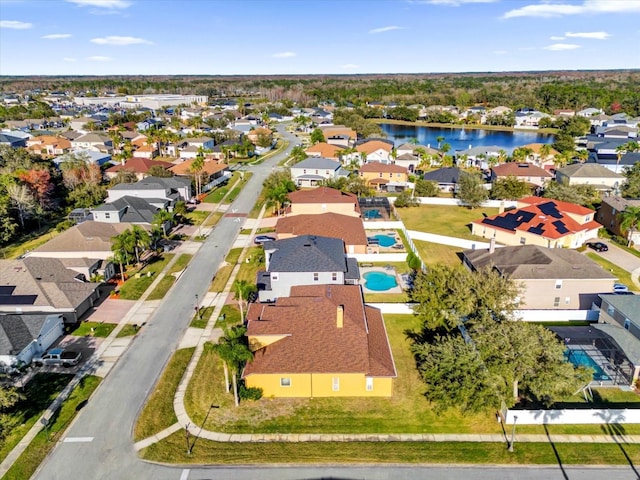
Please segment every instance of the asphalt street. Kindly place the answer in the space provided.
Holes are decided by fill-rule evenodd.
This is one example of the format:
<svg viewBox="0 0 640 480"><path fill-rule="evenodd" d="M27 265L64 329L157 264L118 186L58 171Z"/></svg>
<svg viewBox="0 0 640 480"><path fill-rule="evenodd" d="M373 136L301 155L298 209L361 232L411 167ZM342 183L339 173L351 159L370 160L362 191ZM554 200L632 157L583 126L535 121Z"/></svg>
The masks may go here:
<svg viewBox="0 0 640 480"><path fill-rule="evenodd" d="M277 467L265 466L207 467L169 466L147 463L138 458L133 446L132 431L136 419L168 360L176 348L186 329L194 308L195 294L203 298L214 273L222 262L244 223L244 218L223 217L157 310L84 408L58 444L33 477L44 480L91 479L118 480L128 479L181 480L232 479L234 480L265 479L281 480L333 478L348 479L434 479L445 480L452 479L583 480L628 480L639 478L631 467L584 468L555 466L545 467L517 466L397 466L372 465L368 466L313 466ZM296 141L295 136L285 133L281 126L279 131L291 142L286 151L251 169L254 174L230 208L231 213L249 213L257 198L264 180L279 161L286 157Z"/></svg>

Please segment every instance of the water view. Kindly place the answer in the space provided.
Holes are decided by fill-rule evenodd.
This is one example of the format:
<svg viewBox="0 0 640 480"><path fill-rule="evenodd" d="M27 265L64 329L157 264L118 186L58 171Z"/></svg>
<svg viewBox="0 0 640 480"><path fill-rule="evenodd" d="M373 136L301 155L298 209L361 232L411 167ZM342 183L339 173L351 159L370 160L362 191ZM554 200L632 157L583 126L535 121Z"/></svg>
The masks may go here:
<svg viewBox="0 0 640 480"><path fill-rule="evenodd" d="M395 142L396 147L416 137L420 144L434 148L438 147L438 137L444 137L443 143L449 143L452 152L480 146L496 146L503 149L510 154L516 147L532 143L553 143L554 135L543 134L533 131L501 131L477 129L447 128L442 128L408 125L380 124L382 129L389 139Z"/></svg>

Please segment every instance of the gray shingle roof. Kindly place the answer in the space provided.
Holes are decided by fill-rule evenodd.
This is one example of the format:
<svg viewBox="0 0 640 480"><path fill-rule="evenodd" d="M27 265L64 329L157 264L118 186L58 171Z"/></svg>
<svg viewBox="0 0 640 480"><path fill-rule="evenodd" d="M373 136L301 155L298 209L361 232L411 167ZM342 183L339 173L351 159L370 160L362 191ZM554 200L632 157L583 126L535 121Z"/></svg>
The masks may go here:
<svg viewBox="0 0 640 480"><path fill-rule="evenodd" d="M152 223L154 215L160 211L160 209L150 204L151 199L145 199L137 197L128 196L124 196L110 203L103 204L93 209L93 211L124 211L121 221L135 224L140 223ZM164 202L164 200L158 199L159 202Z"/></svg>
<svg viewBox="0 0 640 480"><path fill-rule="evenodd" d="M423 179L429 181L434 181L438 183L449 183L458 184L460 177L464 172L461 171L461 169L454 167L445 167L429 172L425 173Z"/></svg>
<svg viewBox="0 0 640 480"><path fill-rule="evenodd" d="M614 172L607 168L595 163L578 163L576 164L572 164L558 170L557 173L560 173L570 177L608 178L618 178L622 180L623 176Z"/></svg>
<svg viewBox="0 0 640 480"><path fill-rule="evenodd" d="M574 250L564 249L553 249L532 245L510 246L495 249L494 253L489 253L489 249L466 250L462 253L474 267L478 269L489 266L498 269L501 273L510 275L513 279L612 279L616 277L585 256Z"/></svg>
<svg viewBox="0 0 640 480"><path fill-rule="evenodd" d="M292 168L299 169L309 169L336 170L341 167L340 162L333 160L321 157L310 157L292 166Z"/></svg>
<svg viewBox="0 0 640 480"><path fill-rule="evenodd" d="M170 189L181 188L191 185L191 179L177 176L173 177L153 177L149 176L135 183L122 183L114 186L110 190L150 190L162 188L165 189Z"/></svg>
<svg viewBox="0 0 640 480"><path fill-rule="evenodd" d="M601 294L600 297L615 308L617 310L623 314L634 323L640 323L640 295L625 295L605 294Z"/></svg>
<svg viewBox="0 0 640 480"><path fill-rule="evenodd" d="M0 315L0 355L17 355L30 343L37 338L48 315L9 315Z"/></svg>
<svg viewBox="0 0 640 480"><path fill-rule="evenodd" d="M269 272L347 272L347 264L344 252L344 242L340 239L318 236L305 235L266 243L264 249L269 256Z"/></svg>

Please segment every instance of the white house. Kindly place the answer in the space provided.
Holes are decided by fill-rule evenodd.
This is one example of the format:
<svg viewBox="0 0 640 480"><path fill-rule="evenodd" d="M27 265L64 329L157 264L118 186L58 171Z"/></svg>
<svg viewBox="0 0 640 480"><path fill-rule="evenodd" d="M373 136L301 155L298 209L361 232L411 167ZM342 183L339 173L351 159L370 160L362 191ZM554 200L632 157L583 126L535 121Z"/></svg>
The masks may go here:
<svg viewBox="0 0 640 480"><path fill-rule="evenodd" d="M292 179L298 187L307 187L318 186L322 181L330 179L335 179L342 176L347 177L349 172L343 170L340 162L320 157L310 157L294 165L290 169Z"/></svg>
<svg viewBox="0 0 640 480"><path fill-rule="evenodd" d="M39 314L33 315L11 314L0 314L0 371L27 364L35 357L46 351L55 341L63 335L64 329L63 314Z"/></svg>

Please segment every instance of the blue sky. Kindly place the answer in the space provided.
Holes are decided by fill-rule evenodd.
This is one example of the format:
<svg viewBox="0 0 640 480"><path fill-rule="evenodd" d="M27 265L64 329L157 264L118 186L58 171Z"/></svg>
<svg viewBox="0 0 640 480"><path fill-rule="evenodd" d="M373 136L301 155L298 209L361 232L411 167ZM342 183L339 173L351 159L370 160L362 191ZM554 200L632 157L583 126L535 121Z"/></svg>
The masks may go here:
<svg viewBox="0 0 640 480"><path fill-rule="evenodd" d="M0 0L0 75L220 74L299 74L398 73L640 68L640 0L294 0L282 1L258 0Z"/></svg>

